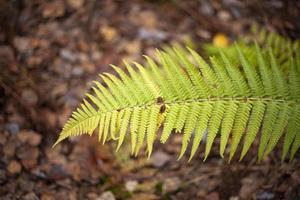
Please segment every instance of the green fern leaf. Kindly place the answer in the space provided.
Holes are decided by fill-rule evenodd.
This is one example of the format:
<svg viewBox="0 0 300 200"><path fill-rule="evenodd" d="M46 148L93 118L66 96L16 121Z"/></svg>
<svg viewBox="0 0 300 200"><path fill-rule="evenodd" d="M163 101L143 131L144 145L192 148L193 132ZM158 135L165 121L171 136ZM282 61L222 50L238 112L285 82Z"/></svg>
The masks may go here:
<svg viewBox="0 0 300 200"><path fill-rule="evenodd" d="M261 132L258 151L258 161L269 154L275 147L280 139L284 140L282 160L289 154L292 160L300 146L299 126L300 114L300 107L299 103L300 91L299 53L296 52L300 44L289 42L285 47L291 57L285 61L278 55L282 52L280 46L284 40L273 35L269 42L273 45L267 48L259 46L259 42L245 45L236 44L234 54L226 53L225 49L218 54L210 57L208 62L192 49L185 49L178 46L172 48L166 47L166 52L158 51L155 60L145 56L147 65L145 67L138 63L129 63L124 60L125 70L112 65L117 75L106 73L100 75L101 83L95 80L91 93L86 94L86 97L67 122L64 127L58 139L54 145L69 137L85 134L92 135L94 131L98 129L98 141L104 143L111 139L117 141L117 151L121 147L128 133L131 139L131 152L136 156L145 144L149 157L153 150L153 146L158 136L157 132L163 127L159 140L164 144L172 134L182 133L182 144L178 159L183 157L190 143L191 149L189 161L195 156L201 142L206 142L204 160L206 160L217 137L220 137L220 154L223 158L227 144L230 144L229 162L233 158L238 148L242 146L241 159L245 156L260 132ZM243 138L243 145L239 145Z"/></svg>

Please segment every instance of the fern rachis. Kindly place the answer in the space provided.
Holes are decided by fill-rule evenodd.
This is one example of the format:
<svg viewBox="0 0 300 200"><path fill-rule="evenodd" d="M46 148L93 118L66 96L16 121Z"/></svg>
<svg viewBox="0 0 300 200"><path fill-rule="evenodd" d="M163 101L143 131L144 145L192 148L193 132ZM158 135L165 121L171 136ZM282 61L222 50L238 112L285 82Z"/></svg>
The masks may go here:
<svg viewBox="0 0 300 200"><path fill-rule="evenodd" d="M237 44L238 62L232 63L231 59L222 52L217 56L212 56L208 64L200 55L193 50L176 47L165 52L157 51L158 62L146 56L147 66L145 67L137 63L133 65L125 62L127 72L117 67L113 66L118 76L105 73L101 77L106 86L95 80L94 94L87 94L87 98L73 114L63 129L55 145L69 136L79 135L86 133L92 134L94 130L98 130L99 138L104 143L109 139L118 140L117 150L121 146L127 134L131 136L132 152L136 156L145 142L149 156L152 152L158 129L163 126L162 133L160 139L162 143L166 142L173 132L183 132L181 152L179 158L183 156L190 144L191 146L190 160L194 155L205 135L206 135L205 159L206 159L216 138L220 133L220 155L223 156L227 144L231 141L230 154L230 160L235 154L238 147L242 145L241 159L245 156L257 136L261 135L258 153L259 160L270 153L278 142L280 138L284 138L283 160L290 150L290 159L294 156L300 145L299 128L299 116L300 76L298 62L290 60L290 68L286 71L282 70L271 48L266 54L256 45L254 49L257 61L253 65Z"/></svg>

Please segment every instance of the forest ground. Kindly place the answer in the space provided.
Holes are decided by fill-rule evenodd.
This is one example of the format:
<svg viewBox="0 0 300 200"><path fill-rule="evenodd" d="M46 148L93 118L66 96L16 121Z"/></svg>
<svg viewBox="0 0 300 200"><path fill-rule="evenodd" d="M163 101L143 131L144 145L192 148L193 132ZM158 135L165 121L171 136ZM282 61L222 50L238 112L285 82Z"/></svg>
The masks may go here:
<svg viewBox="0 0 300 200"><path fill-rule="evenodd" d="M300 169L299 156L291 163L281 163L279 157L280 149L276 151L267 159L260 163L256 162L256 146L251 150L243 162L235 161L229 164L218 156L218 146L216 145L207 161L203 162L203 149L193 161L187 164L186 158L176 162L180 146L180 134L175 135L172 140L165 145L156 144L154 153L149 160L142 154L135 158L130 156L130 145L126 145L116 154L112 144L102 146L93 138L86 136L77 137L63 142L53 149L51 148L64 124L72 111L78 104L90 87L93 80L98 79L98 73L111 71L109 64L120 65L123 58L143 62L142 54L153 55L154 49L173 42L195 41L196 47L206 42L211 42L217 33L222 33L230 42L248 32L252 24L256 23L269 30L276 31L290 38L300 38L300 1L273 0L269 1L249 0L245 1L229 0L197 1L187 0L160 1L64 0L41 1L35 0L18 0L10 1L0 0L0 181L0 199L48 200L53 199L94 199L101 200L130 199L139 200L172 199L176 200L193 199L217 200L222 199L257 199L261 200L282 199L300 199Z"/></svg>

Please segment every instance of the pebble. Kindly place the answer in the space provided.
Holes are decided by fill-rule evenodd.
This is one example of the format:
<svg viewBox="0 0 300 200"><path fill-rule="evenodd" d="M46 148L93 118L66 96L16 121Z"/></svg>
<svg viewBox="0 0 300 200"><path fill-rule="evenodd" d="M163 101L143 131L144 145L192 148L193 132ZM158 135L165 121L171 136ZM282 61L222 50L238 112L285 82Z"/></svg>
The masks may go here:
<svg viewBox="0 0 300 200"><path fill-rule="evenodd" d="M60 52L60 57L65 60L70 62L74 62L78 59L77 58L76 54L66 49L61 49Z"/></svg>
<svg viewBox="0 0 300 200"><path fill-rule="evenodd" d="M5 129L10 133L12 134L16 134L20 131L20 127L18 123L11 122L13 123L8 123L5 125Z"/></svg>
<svg viewBox="0 0 300 200"><path fill-rule="evenodd" d="M0 133L1 137L0 138L0 145L2 145L6 144L7 140L7 138L5 134L4 133Z"/></svg>
<svg viewBox="0 0 300 200"><path fill-rule="evenodd" d="M33 169L37 164L37 159L39 155L39 151L38 148L34 147L27 146L23 146L17 149L17 156L21 161L22 165L27 169Z"/></svg>
<svg viewBox="0 0 300 200"><path fill-rule="evenodd" d="M8 165L7 168L8 172L12 174L17 174L21 172L21 168L22 169L20 164L16 160L12 160Z"/></svg>
<svg viewBox="0 0 300 200"><path fill-rule="evenodd" d="M115 200L115 197L113 193L109 191L107 191L103 193L102 192L101 196L96 198L96 200Z"/></svg>
<svg viewBox="0 0 300 200"><path fill-rule="evenodd" d="M126 190L130 192L133 192L136 188L138 184L138 182L134 180L130 180L126 182L125 185Z"/></svg>
<svg viewBox="0 0 300 200"><path fill-rule="evenodd" d="M42 194L41 196L41 200L53 200L54 198L54 196L50 194Z"/></svg>
<svg viewBox="0 0 300 200"><path fill-rule="evenodd" d="M33 191L33 190L35 187L35 183L22 176L23 177L20 177L17 181L17 186L21 191L28 192L28 193L32 191Z"/></svg>
<svg viewBox="0 0 300 200"><path fill-rule="evenodd" d="M138 16L141 21L143 26L149 29L155 29L153 28L157 27L158 23L157 17L155 13L153 11L147 10L145 11L143 11L139 12L139 16Z"/></svg>
<svg viewBox="0 0 300 200"><path fill-rule="evenodd" d="M52 165L51 169L47 173L48 178L50 178L52 180L57 180L64 179L69 176L68 175L68 174L62 165L60 165L54 164L56 165Z"/></svg>
<svg viewBox="0 0 300 200"><path fill-rule="evenodd" d="M15 48L21 53L27 52L30 48L30 42L29 38L25 37L14 37L14 39L13 43Z"/></svg>
<svg viewBox="0 0 300 200"><path fill-rule="evenodd" d="M42 13L42 14L44 18L49 18L62 17L65 13L65 9L64 2L62 1L50 1L52 2L47 2L44 6Z"/></svg>
<svg viewBox="0 0 300 200"><path fill-rule="evenodd" d="M149 40L154 40L161 41L166 39L167 37L166 33L162 31L154 29L153 31L151 28L151 30L143 28L140 28L138 33L140 38L142 39Z"/></svg>
<svg viewBox="0 0 300 200"><path fill-rule="evenodd" d="M172 177L170 178L166 178L164 181L163 190L166 192L170 192L175 191L180 187L181 183L180 179L177 177Z"/></svg>
<svg viewBox="0 0 300 200"><path fill-rule="evenodd" d="M270 200L274 199L275 196L274 193L269 192L265 191L256 196L256 199L261 200Z"/></svg>
<svg viewBox="0 0 300 200"><path fill-rule="evenodd" d="M75 9L79 9L83 6L84 2L84 0L67 0L68 5L73 8Z"/></svg>
<svg viewBox="0 0 300 200"><path fill-rule="evenodd" d="M41 142L41 135L32 131L28 131L24 130L25 131L21 131L17 136L20 142L24 144L25 143L27 143L32 146L38 146Z"/></svg>
<svg viewBox="0 0 300 200"><path fill-rule="evenodd" d="M21 101L23 101L26 105L30 106L34 106L36 105L38 101L38 97L36 93L31 89L24 89L22 92L21 97Z"/></svg>
<svg viewBox="0 0 300 200"><path fill-rule="evenodd" d="M203 2L200 7L199 9L201 13L207 16L212 16L214 13L214 11L210 3L207 3Z"/></svg>
<svg viewBox="0 0 300 200"><path fill-rule="evenodd" d="M259 188L262 183L263 183L264 179L259 177L258 175L252 174L247 177L243 178L241 182L242 182L242 186L239 192L239 196L243 199L248 199L254 194L252 193L258 189L256 188Z"/></svg>
<svg viewBox="0 0 300 200"><path fill-rule="evenodd" d="M75 66L72 70L72 74L74 77L78 77L82 76L84 72L83 68L79 66Z"/></svg>
<svg viewBox="0 0 300 200"><path fill-rule="evenodd" d="M115 27L108 26L104 25L106 26L101 26L99 30L99 32L103 38L106 42L112 42L118 38L118 34L117 29L113 28Z"/></svg>
<svg viewBox="0 0 300 200"><path fill-rule="evenodd" d="M154 153L151 158L151 163L152 163L154 167L159 168L164 166L170 159L170 155L161 151L158 151Z"/></svg>
<svg viewBox="0 0 300 200"><path fill-rule="evenodd" d="M4 157L8 159L13 157L15 155L16 149L16 145L12 142L10 142L6 144L3 148Z"/></svg>
<svg viewBox="0 0 300 200"><path fill-rule="evenodd" d="M205 199L206 200L219 200L220 198L219 193L215 192L211 192L213 193L208 194Z"/></svg>
<svg viewBox="0 0 300 200"><path fill-rule="evenodd" d="M229 21L231 18L231 16L229 12L225 11L219 11L218 14L217 14L220 19L220 20L225 21Z"/></svg>
<svg viewBox="0 0 300 200"><path fill-rule="evenodd" d="M39 200L38 196L35 194L35 193L31 192L27 194L22 197L22 199L27 200Z"/></svg>

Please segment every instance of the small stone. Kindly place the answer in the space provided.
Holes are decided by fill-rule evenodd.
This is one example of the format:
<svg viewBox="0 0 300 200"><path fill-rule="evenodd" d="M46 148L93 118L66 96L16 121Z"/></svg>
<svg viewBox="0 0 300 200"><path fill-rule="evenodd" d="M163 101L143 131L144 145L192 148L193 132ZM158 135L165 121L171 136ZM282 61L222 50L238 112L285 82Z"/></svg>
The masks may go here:
<svg viewBox="0 0 300 200"><path fill-rule="evenodd" d="M138 182L134 180L129 180L131 181L127 181L125 184L125 187L127 191L132 192L135 190L138 184Z"/></svg>
<svg viewBox="0 0 300 200"><path fill-rule="evenodd" d="M99 33L101 34L105 41L110 42L114 41L117 37L118 35L117 31L114 27L108 26L104 26L100 27Z"/></svg>
<svg viewBox="0 0 300 200"><path fill-rule="evenodd" d="M94 73L96 69L95 65L93 63L89 62L84 62L86 63L82 63L82 66L85 72L92 73Z"/></svg>
<svg viewBox="0 0 300 200"><path fill-rule="evenodd" d="M212 16L214 13L214 11L210 3L203 2L200 7L199 10L200 8L200 12L207 16Z"/></svg>
<svg viewBox="0 0 300 200"><path fill-rule="evenodd" d="M29 192L33 191L34 187L35 187L35 183L34 182L29 180L30 179L26 179L26 178L21 176L18 180L17 183L18 185L17 186L21 191L29 193Z"/></svg>
<svg viewBox="0 0 300 200"><path fill-rule="evenodd" d="M261 200L270 200L274 199L275 196L274 193L269 192L265 191L256 196L256 199Z"/></svg>
<svg viewBox="0 0 300 200"><path fill-rule="evenodd" d="M7 138L5 134L4 133L0 133L1 137L0 138L0 145L2 145L6 144L7 140Z"/></svg>
<svg viewBox="0 0 300 200"><path fill-rule="evenodd" d="M60 17L64 15L65 11L65 6L63 1L61 0L54 0L56 1L52 1L45 4L43 9L42 14L44 18L51 18Z"/></svg>
<svg viewBox="0 0 300 200"><path fill-rule="evenodd" d="M29 49L30 51L30 40L28 38L24 37L14 37L14 41L13 42L14 46L19 52L23 53L28 51Z"/></svg>
<svg viewBox="0 0 300 200"><path fill-rule="evenodd" d="M54 166L53 164L50 170L47 174L49 179L54 180L59 180L64 179L68 177L68 174L62 165L59 165L55 164Z"/></svg>
<svg viewBox="0 0 300 200"><path fill-rule="evenodd" d="M13 160L14 161L11 161L8 165L7 169L9 173L13 174L17 174L21 172L21 166L17 161Z"/></svg>
<svg viewBox="0 0 300 200"><path fill-rule="evenodd" d="M91 192L86 195L88 198L89 199L96 199L98 196L98 194L93 192Z"/></svg>
<svg viewBox="0 0 300 200"><path fill-rule="evenodd" d="M71 51L70 51L66 49L62 49L61 51L60 49L60 57L67 61L71 62L75 62L77 59L77 58L76 54Z"/></svg>
<svg viewBox="0 0 300 200"><path fill-rule="evenodd" d="M4 144L3 151L5 158L10 159L8 158L12 158L15 154L16 150L16 145L12 142L7 143L5 146Z"/></svg>
<svg viewBox="0 0 300 200"><path fill-rule="evenodd" d="M57 116L55 112L49 110L45 110L43 113L44 118L45 116L45 121L47 122L46 126L48 126L50 128L54 129L56 127L57 121Z"/></svg>
<svg viewBox="0 0 300 200"><path fill-rule="evenodd" d="M219 200L220 198L219 193L215 192L211 192L213 193L208 194L205 199L206 200Z"/></svg>
<svg viewBox="0 0 300 200"><path fill-rule="evenodd" d="M31 192L27 194L22 197L22 199L27 200L39 200L38 196L35 194L35 193Z"/></svg>
<svg viewBox="0 0 300 200"><path fill-rule="evenodd" d="M251 198L254 192L261 186L264 181L264 179L260 177L256 174L252 174L247 177L243 178L241 182L242 182L242 186L239 192L239 196L243 199L247 199Z"/></svg>
<svg viewBox="0 0 300 200"><path fill-rule="evenodd" d="M152 29L156 27L157 27L157 19L156 15L153 11L147 10L149 11L143 11L139 13L140 16L139 17L141 21L142 22L144 23L142 25L147 28Z"/></svg>
<svg viewBox="0 0 300 200"><path fill-rule="evenodd" d="M125 43L125 47L124 47L126 52L130 55L135 54L139 54L137 53L141 52L141 41L139 40L135 40Z"/></svg>
<svg viewBox="0 0 300 200"><path fill-rule="evenodd" d="M59 190L61 191L57 191L55 194L54 200L55 199L68 199L67 196L68 198L69 191L65 190Z"/></svg>
<svg viewBox="0 0 300 200"><path fill-rule="evenodd" d="M171 192L177 190L180 186L181 182L179 178L177 177L173 177L165 179L163 187L163 190L167 192Z"/></svg>
<svg viewBox="0 0 300 200"><path fill-rule="evenodd" d="M91 52L91 57L93 61L99 61L102 57L102 53L100 51L94 50L96 51Z"/></svg>
<svg viewBox="0 0 300 200"><path fill-rule="evenodd" d="M83 68L79 66L75 66L72 70L72 75L76 77L78 77L82 76L84 72Z"/></svg>
<svg viewBox="0 0 300 200"><path fill-rule="evenodd" d="M201 38L206 39L210 39L211 37L211 33L209 31L202 29L198 30L197 31L197 36L198 34Z"/></svg>
<svg viewBox="0 0 300 200"><path fill-rule="evenodd" d="M32 146L38 146L41 142L41 135L32 131L21 131L17 136L21 143L27 143Z"/></svg>
<svg viewBox="0 0 300 200"><path fill-rule="evenodd" d="M84 0L67 0L68 5L73 8L75 9L79 9L83 6L84 2Z"/></svg>
<svg viewBox="0 0 300 200"><path fill-rule="evenodd" d="M105 191L107 192L102 193L100 197L96 198L96 200L115 200L115 197L113 193L109 191Z"/></svg>
<svg viewBox="0 0 300 200"><path fill-rule="evenodd" d="M23 146L20 148L18 148L17 152L17 156L21 161L22 165L27 169L33 169L37 164L37 159L39 155L39 151L38 148L34 147L27 146Z"/></svg>
<svg viewBox="0 0 300 200"><path fill-rule="evenodd" d="M200 197L202 200L206 195L207 197L207 190L205 189L199 189L199 191L197 193L197 197Z"/></svg>
<svg viewBox="0 0 300 200"><path fill-rule="evenodd" d="M151 158L151 163L152 161L153 166L159 168L164 166L170 159L170 158L169 154L167 154L161 151L158 151L154 153Z"/></svg>
<svg viewBox="0 0 300 200"><path fill-rule="evenodd" d="M36 93L31 89L24 89L22 92L21 96L21 100L26 104L30 106L34 106L36 105L38 101L38 97Z"/></svg>
<svg viewBox="0 0 300 200"><path fill-rule="evenodd" d="M4 66L2 67L7 67L10 71L14 72L18 72L18 69L16 64L14 52L12 48L13 47L7 46L2 46L1 44L0 49L0 65Z"/></svg>
<svg viewBox="0 0 300 200"><path fill-rule="evenodd" d="M5 125L5 129L10 133L13 134L17 134L19 132L20 128L19 124L17 123L8 123Z"/></svg>
<svg viewBox="0 0 300 200"><path fill-rule="evenodd" d="M42 194L41 196L41 200L53 200L54 198L54 196L50 194Z"/></svg>
<svg viewBox="0 0 300 200"><path fill-rule="evenodd" d="M223 21L229 21L231 18L231 16L229 12L225 11L219 11L218 13L218 17Z"/></svg>
<svg viewBox="0 0 300 200"><path fill-rule="evenodd" d="M151 40L156 40L158 41L165 40L167 37L166 33L162 31L154 29L150 29L140 28L138 33L140 38L142 39Z"/></svg>
<svg viewBox="0 0 300 200"><path fill-rule="evenodd" d="M32 68L39 65L43 62L43 58L39 56L31 56L33 57L29 57L26 63L28 64L28 66Z"/></svg>

